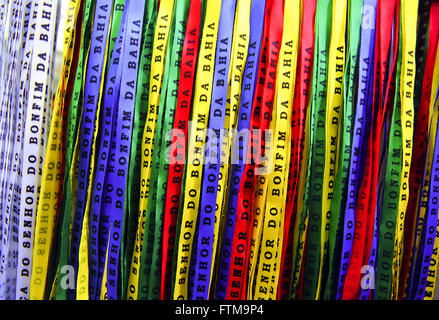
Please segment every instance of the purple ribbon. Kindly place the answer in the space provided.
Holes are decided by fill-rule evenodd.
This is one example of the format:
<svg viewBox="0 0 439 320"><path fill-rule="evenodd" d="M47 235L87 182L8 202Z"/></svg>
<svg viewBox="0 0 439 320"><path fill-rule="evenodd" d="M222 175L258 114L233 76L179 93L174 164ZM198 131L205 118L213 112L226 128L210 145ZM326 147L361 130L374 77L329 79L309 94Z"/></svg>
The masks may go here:
<svg viewBox="0 0 439 320"><path fill-rule="evenodd" d="M439 138L437 137L435 141L433 161L432 164L430 178L430 184L428 190L428 199L425 221L422 232L420 244L416 258L416 263L411 273L411 285L409 295L409 299L423 300L425 295L425 291L430 264L431 256L433 252L435 239L437 230L439 203L439 180L436 173L439 172ZM434 105L436 109L439 92L439 87L438 87ZM420 218L418 214L417 230L419 230ZM422 186L425 186L425 173L424 175ZM430 138L431 130L428 137L430 142Z"/></svg>
<svg viewBox="0 0 439 320"><path fill-rule="evenodd" d="M91 41L89 57L87 68L84 96L84 104L82 116L79 141L80 143L78 177L74 216L73 221L69 264L74 267L75 273L75 281L78 268L78 258L84 213L87 205L87 191L90 180L91 154L91 149L93 142L93 136L95 129L95 120L96 116L103 70L109 28L113 2L112 0L102 0L96 6ZM68 298L73 300L76 289L68 289Z"/></svg>
<svg viewBox="0 0 439 320"><path fill-rule="evenodd" d="M250 23L250 35L248 52L245 71L242 86L242 93L237 126L237 132L239 133L250 128L250 119L253 106L253 100L256 83L261 43L264 23L265 7L265 0L253 0L251 4ZM233 162L230 186L230 196L227 214L227 222L225 228L224 239L222 249L216 293L216 299L225 299L226 297L233 236L236 222L236 211L238 199L238 193L242 176L244 172L244 167L247 155L247 146L249 141L248 137L238 136L239 140L235 142L239 151L238 157Z"/></svg>
<svg viewBox="0 0 439 320"><path fill-rule="evenodd" d="M195 249L196 255L194 281L193 291L189 286L189 299L208 299L210 276L211 278L213 244L216 203L221 160L221 149L226 109L226 104L228 85L228 78L231 56L236 0L222 0L215 59L215 68L213 82L212 95L207 136L206 161L204 168L203 180L201 196L201 204L197 242ZM212 158L216 159L213 162L208 160Z"/></svg>
<svg viewBox="0 0 439 320"><path fill-rule="evenodd" d="M110 300L118 298L118 272L120 246L123 227L123 219L127 178L130 150L136 91L137 75L140 51L143 16L145 4L143 0L132 0L125 4L128 8L126 30L125 38L130 40L125 42L123 49L123 67L118 105L116 126L115 147L116 156L110 158L107 172L108 176L108 185L105 187L110 189L111 198L104 202L103 213L110 213L110 235L107 256L107 298Z"/></svg>
<svg viewBox="0 0 439 320"><path fill-rule="evenodd" d="M99 145L97 152L98 157L93 185L90 211L91 215L90 225L89 266L90 270L89 275L89 296L92 300L100 298L101 284L102 282L109 227L109 219L100 219L102 203L103 199L108 199L108 195L104 191L106 170L112 141L113 124L116 120L117 108L117 103L119 96L122 69L121 52L124 42L124 34L126 10L125 6L116 43L113 50L107 75L104 100L100 127L101 133Z"/></svg>
<svg viewBox="0 0 439 320"><path fill-rule="evenodd" d="M367 140L367 119L371 116L370 113L373 95L373 90L374 68L373 60L375 45L375 25L377 0L364 0L364 6L370 6L374 8L374 12L373 17L369 16L370 20L368 25L362 24L361 37L359 67L358 94L356 106L356 111L353 136L348 189L347 194L347 201L344 219L343 238L337 296L338 301L342 296L345 278L348 268L352 249L355 221L355 212L357 197L362 175L364 156L364 149L363 142Z"/></svg>

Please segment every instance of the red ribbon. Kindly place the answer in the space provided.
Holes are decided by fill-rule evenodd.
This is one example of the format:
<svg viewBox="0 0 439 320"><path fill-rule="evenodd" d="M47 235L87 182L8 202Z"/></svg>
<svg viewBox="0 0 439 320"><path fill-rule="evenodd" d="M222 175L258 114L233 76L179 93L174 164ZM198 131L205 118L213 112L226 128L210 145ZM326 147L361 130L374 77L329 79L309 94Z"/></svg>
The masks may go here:
<svg viewBox="0 0 439 320"><path fill-rule="evenodd" d="M176 238L177 219L181 197L183 173L185 169L185 162L188 132L188 123L190 115L194 83L198 52L201 14L201 0L191 0L184 43L183 46L177 103L174 121L174 129L172 141L166 199L164 218L162 262L161 287L161 300L169 299L171 294L171 286L172 264Z"/></svg>
<svg viewBox="0 0 439 320"><path fill-rule="evenodd" d="M253 215L253 201L255 197L256 189L252 187L256 184L256 177L254 173L255 163L250 161L254 159L259 160L256 164L260 163L260 159L265 148L264 139L261 139L269 127L273 105L275 90L277 63L282 40L283 18L283 0L266 0L265 21L261 54L259 64L258 77L253 104L252 116L250 120L251 136L251 142L248 147L246 164L244 168L244 174L240 186L238 200L237 217L232 245L232 257L234 257L231 262L226 299L245 299L247 288L248 261L250 252L249 248L251 239ZM237 284L236 280L240 280L241 290L241 295L231 297L232 285ZM243 258L245 262L241 265L235 264L236 257ZM253 130L260 129L262 132L262 136L256 135ZM246 234L246 237L241 237L242 234Z"/></svg>
<svg viewBox="0 0 439 320"><path fill-rule="evenodd" d="M291 157L288 181L288 186L287 201L285 211L285 220L281 261L280 270L280 280L278 286L278 299L289 299L292 273L292 255L294 223L296 217L297 205L296 195L298 187L298 181L301 168L302 154L305 141L304 131L306 119L307 107L310 91L310 86L312 79L312 71L314 51L315 18L316 6L317 0L313 0L303 2L303 8L302 29L297 72L297 79L295 89L295 94L293 104L292 120L291 143Z"/></svg>
<svg viewBox="0 0 439 320"><path fill-rule="evenodd" d="M414 137L413 152L413 159L409 179L409 199L406 214L404 228L404 239L403 258L401 268L399 281L401 286L405 288L404 284L406 283L412 255L412 250L414 243L414 227L416 217L419 191L423 177L425 164L427 155L429 110L433 75L439 36L439 2L432 2L430 12L430 19L428 45L426 60L424 71L421 99L417 115ZM400 290L398 294L399 299L405 298L405 290Z"/></svg>
<svg viewBox="0 0 439 320"><path fill-rule="evenodd" d="M360 285L362 265L368 265L373 237L377 192L374 190L378 180L381 139L381 135L384 121L387 111L387 106L392 102L392 87L394 87L394 83L398 43L399 27L399 1L394 0L386 1L379 0L377 8L377 25L375 55L376 59L374 68L376 77L373 92L372 115L372 121L371 132L368 140L368 144L364 174L360 187L356 212L354 238L350 261L346 277L343 293L343 300L358 299L361 291ZM390 47L392 31L392 24L394 35L394 51L393 62L390 70L388 79L385 78L388 71L388 59ZM389 85L386 88L385 97L383 102L384 87L386 79Z"/></svg>

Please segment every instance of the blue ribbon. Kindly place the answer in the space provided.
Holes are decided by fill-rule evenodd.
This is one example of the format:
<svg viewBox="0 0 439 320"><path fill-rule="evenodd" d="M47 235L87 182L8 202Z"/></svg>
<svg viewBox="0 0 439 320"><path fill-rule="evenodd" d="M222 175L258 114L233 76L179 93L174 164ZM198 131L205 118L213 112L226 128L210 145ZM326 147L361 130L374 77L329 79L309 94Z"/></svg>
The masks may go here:
<svg viewBox="0 0 439 320"><path fill-rule="evenodd" d="M412 261L412 266L410 276L410 285L408 299L423 300L425 295L425 291L430 264L431 256L434 249L434 245L437 229L439 202L439 181L435 178L435 174L439 171L439 138L437 137L435 141L434 149L434 153L431 170L428 192L428 201L420 243L417 254L415 254L416 248L415 246ZM436 112L439 93L439 87L438 87L435 100L434 108L434 112ZM422 186L421 190L424 190L426 166L425 164ZM417 230L420 230L420 217L418 213L417 222ZM431 137L431 130L430 128L429 141ZM415 259L417 263L413 263ZM418 205L421 206L421 201Z"/></svg>
<svg viewBox="0 0 439 320"><path fill-rule="evenodd" d="M222 2L220 18L215 59L215 69L213 81L212 96L210 110L208 131L207 136L206 163L204 167L203 181L201 195L201 206L199 218L199 228L196 249L196 256L194 282L195 292L191 292L194 299L207 299L212 266L211 265L212 259L216 202L221 160L221 148L223 137L224 121L225 119L229 69L230 65L236 0L223 0ZM211 162L209 160L211 156L216 159ZM189 290L189 298L191 298L191 293Z"/></svg>
<svg viewBox="0 0 439 320"><path fill-rule="evenodd" d="M237 125L237 132L240 133L250 129L250 121L257 78L258 67L264 23L265 7L265 0L253 0L251 4L250 23L250 35L248 53L242 86L241 101ZM236 219L236 209L238 205L238 192L244 171L244 167L247 156L247 149L249 140L249 136L245 137L239 135L239 139L236 144L240 152L237 159L233 160L232 172L230 186L230 196L227 214L227 221L225 229L223 250L228 250L228 257L221 255L219 274L216 295L217 299L226 299L230 260L230 256L234 230Z"/></svg>
<svg viewBox="0 0 439 320"><path fill-rule="evenodd" d="M365 158L365 150L363 142L367 140L367 119L369 119L373 95L374 72L373 61L375 45L375 25L377 0L364 0L364 6L372 6L375 10L373 17L368 17L374 20L370 22L370 28L365 28L362 24L361 33L361 37L359 67L359 84L356 108L353 136L349 178L346 209L344 217L343 240L342 250L340 260L340 268L337 295L337 299L341 299L343 291L344 283L349 264L352 249L355 221L355 211L358 191L361 184L362 170L364 169L362 165Z"/></svg>
<svg viewBox="0 0 439 320"><path fill-rule="evenodd" d="M110 158L107 172L108 176L108 184L105 188L110 188L111 197L108 202L104 201L103 212L110 212L110 235L107 256L107 298L110 300L118 298L118 270L120 248L123 226L123 216L124 212L127 178L131 141L136 91L137 75L138 69L145 2L141 0L132 0L125 4L128 8L126 31L125 38L127 39L123 48L123 68L122 72L116 124L115 147L116 156Z"/></svg>
<svg viewBox="0 0 439 320"><path fill-rule="evenodd" d="M79 150L79 160L78 177L75 207L72 229L71 243L69 264L75 269L75 281L78 269L78 258L84 213L87 205L87 192L90 181L91 154L95 128L95 121L97 110L102 76L109 28L113 2L112 0L102 0L96 5L94 19L90 49L89 59L87 67L86 80L84 94L84 100L79 141L80 145ZM76 289L68 289L68 299L73 299L75 294Z"/></svg>
<svg viewBox="0 0 439 320"><path fill-rule="evenodd" d="M104 100L100 127L102 132L100 138L99 147L97 151L98 158L97 159L95 175L93 183L92 195L91 202L90 236L89 253L90 262L89 283L89 296L92 300L100 298L101 284L102 282L109 226L108 219L100 219L101 213L102 201L109 196L104 193L105 179L110 149L110 145L113 143L112 139L113 123L115 123L117 111L117 103L119 95L122 69L122 61L121 51L124 44L124 36L126 13L126 7L125 5L117 38L118 39L113 50L107 75Z"/></svg>

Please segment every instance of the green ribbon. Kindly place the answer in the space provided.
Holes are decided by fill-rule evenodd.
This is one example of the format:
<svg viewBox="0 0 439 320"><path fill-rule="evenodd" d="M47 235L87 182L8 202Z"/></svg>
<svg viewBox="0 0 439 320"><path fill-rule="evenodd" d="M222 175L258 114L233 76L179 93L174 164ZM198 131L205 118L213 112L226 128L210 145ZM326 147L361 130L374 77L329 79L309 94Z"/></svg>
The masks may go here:
<svg viewBox="0 0 439 320"><path fill-rule="evenodd" d="M161 274L162 270L162 255L164 211L165 207L167 183L169 170L169 159L170 155L167 151L171 143L170 139L173 135L167 136L168 132L173 128L175 111L177 106L178 88L180 73L180 66L189 7L190 1L188 0L175 1L172 31L171 31L169 40L172 45L168 50L171 50L170 59L168 81L165 103L166 107L164 112L164 117L159 154L159 170L157 180L156 215L154 238L154 245L152 259L152 264L150 276L149 299L160 299Z"/></svg>
<svg viewBox="0 0 439 320"><path fill-rule="evenodd" d="M187 163L185 161L184 166L182 179L181 190L181 194L179 207L177 215L175 242L174 248L176 248L173 253L171 283L174 284L176 277L176 271L178 255L178 250L177 250L179 243L181 227L182 217L184 202L185 198L184 187L186 183L186 167ZM201 16L200 19L200 34L201 36L204 24L206 9L206 0L201 0L201 8L200 12ZM174 296L174 286L172 285L170 298ZM187 159L188 148L186 148L186 152L185 159ZM200 37L199 41L202 39Z"/></svg>
<svg viewBox="0 0 439 320"><path fill-rule="evenodd" d="M121 267L122 295L122 299L126 299L127 288L133 251L135 243L135 238L137 229L140 193L140 178L142 149L141 147L144 128L148 109L149 85L154 33L156 23L157 9L157 0L149 0L146 5L142 41L142 45L140 61L140 68L138 73L133 124L132 143L129 166L129 172L127 181L128 189L126 195L124 210L124 234L122 238L121 249L121 254L123 257Z"/></svg>
<svg viewBox="0 0 439 320"><path fill-rule="evenodd" d="M332 1L326 1L318 0L316 10L316 22L315 57L313 75L317 74L313 92L312 101L313 117L311 125L314 131L312 138L312 154L310 158L310 165L311 169L309 180L308 199L309 215L307 245L307 249L305 255L305 268L303 290L303 300L314 300L316 296L317 285L319 277L320 249L321 247L322 199L323 181L325 157L325 132L326 110L327 71L328 63L330 34L332 17Z"/></svg>
<svg viewBox="0 0 439 320"><path fill-rule="evenodd" d="M392 118L388 146L388 155L385 175L383 200L379 230L379 237L376 267L376 273L375 277L376 281L375 299L380 299L390 300L392 285L393 258L395 254L395 235L398 213L398 206L400 194L400 185L402 166L402 140L401 117L400 84L400 80L402 41L400 40L395 83L395 94ZM400 27L400 38L401 39L401 31L402 27Z"/></svg>
<svg viewBox="0 0 439 320"><path fill-rule="evenodd" d="M295 286L300 276L300 266L297 265L302 257L299 254L304 244L300 242L303 234L306 231L306 220L308 216L308 201L310 189L311 166L312 162L313 146L313 140L315 129L316 108L315 108L317 96L315 88L311 85L310 90L310 97L311 97L309 105L310 109L308 122L310 122L309 128L310 132L309 134L308 149L310 156L308 157L308 161L305 190L304 195L302 212L300 213L300 217L298 230L299 234L297 240L296 250L293 254L292 261L293 261L292 270L292 274L290 292L292 298L296 300L297 288ZM315 19L315 26L314 50L313 61L313 65L312 84L315 84L317 80L318 60L318 38L319 20ZM316 15L317 13L317 6L316 8Z"/></svg>
<svg viewBox="0 0 439 320"><path fill-rule="evenodd" d="M63 201L60 213L62 216L60 220L61 232L61 246L58 267L68 264L69 240L70 227L72 216L71 200L72 196L70 172L71 166L77 164L72 164L73 159L73 151L78 135L79 125L78 120L82 111L82 97L85 74L84 70L85 65L83 61L84 57L87 59L86 52L87 54L90 44L91 30L95 0L86 0L85 4L83 24L83 31L81 43L81 50L78 60L78 64L73 91L73 98L69 110L67 129L66 154L66 158L64 178L64 183L65 196L63 196ZM111 30L110 33L109 52L107 58L107 64L109 63L116 40L122 17L123 10L113 10ZM67 297L67 291L61 287L61 282L59 281L57 286L56 295L56 300L65 300ZM125 0L116 0L113 9L117 6L124 5ZM61 276L58 269L58 278Z"/></svg>
<svg viewBox="0 0 439 320"><path fill-rule="evenodd" d="M150 184L145 222L145 232L144 236L139 277L139 289L138 299L142 300L146 299L150 301L152 293L152 283L151 281L154 276L152 270L153 269L154 249L160 238L156 239L156 229L159 229L160 220L157 216L156 207L156 202L157 198L160 151L163 147L163 124L165 107L165 103L168 87L169 69L171 52L169 43L173 35L172 27L169 34L168 47L166 54L165 68L162 87L161 89L162 95L161 94L158 110L157 124L154 139L154 145L151 169ZM160 296L160 289L157 294ZM160 281L160 276L157 280Z"/></svg>
<svg viewBox="0 0 439 320"><path fill-rule="evenodd" d="M65 167L63 183L63 196L59 213L59 218L56 222L54 243L56 247L53 252L50 262L48 281L48 289L46 293L46 297L50 296L50 292L56 273L60 279L60 267L64 265L68 265L69 239L70 226L72 218L72 212L71 203L72 195L70 173L73 159L73 151L77 137L78 129L79 125L78 120L82 112L82 97L85 74L84 70L90 44L93 12L95 5L95 0L85 0L83 11L83 16L81 42L80 49L72 94L68 112L65 160ZM56 300L67 300L67 290L63 289L59 280L56 289Z"/></svg>
<svg viewBox="0 0 439 320"><path fill-rule="evenodd" d="M343 85L344 93L343 115L341 125L342 131L340 135L339 164L334 186L333 198L331 204L331 213L329 239L328 272L328 282L326 287L324 281L322 284L322 290L325 299L335 299L335 295L337 291L338 279L338 273L340 260L337 258L341 255L343 216L339 213L345 211L347 196L348 182L352 145L352 136L354 124L354 108L356 77L357 72L359 47L362 16L363 0L351 0L349 7L349 50L347 58ZM327 276L323 275L323 281Z"/></svg>
<svg viewBox="0 0 439 320"><path fill-rule="evenodd" d="M156 213L156 201L157 197L160 151L162 148L162 135L165 109L166 107L165 103L167 94L168 87L169 69L172 50L171 46L174 32L173 27L175 19L173 14L168 40L164 73L158 110L157 123L154 138L154 146L151 165L150 186L148 194L148 199L147 208L145 216L145 227L142 252L140 260L139 277L139 283L138 300L151 299L152 291L152 286L151 279L155 242L160 240L155 238L155 231L157 222ZM160 297L160 290L154 293ZM157 280L160 281L160 276Z"/></svg>

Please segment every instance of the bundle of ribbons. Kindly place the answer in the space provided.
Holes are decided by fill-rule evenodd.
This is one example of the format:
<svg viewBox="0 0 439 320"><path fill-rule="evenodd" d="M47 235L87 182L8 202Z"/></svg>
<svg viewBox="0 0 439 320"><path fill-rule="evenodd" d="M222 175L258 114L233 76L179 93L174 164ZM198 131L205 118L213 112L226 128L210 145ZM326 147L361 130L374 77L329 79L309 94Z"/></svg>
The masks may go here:
<svg viewBox="0 0 439 320"><path fill-rule="evenodd" d="M0 212L0 299L192 299L268 299L325 300L434 299L438 272L439 149L437 100L439 85L439 2L418 0L65 0L66 18L64 31L58 31L61 3L57 0L0 0ZM55 42L63 35L61 69L55 74Z"/></svg>

